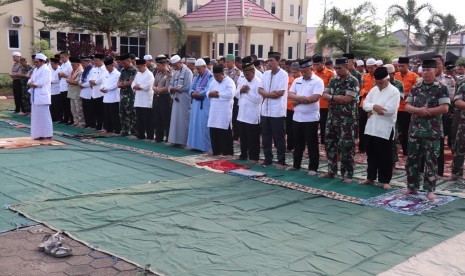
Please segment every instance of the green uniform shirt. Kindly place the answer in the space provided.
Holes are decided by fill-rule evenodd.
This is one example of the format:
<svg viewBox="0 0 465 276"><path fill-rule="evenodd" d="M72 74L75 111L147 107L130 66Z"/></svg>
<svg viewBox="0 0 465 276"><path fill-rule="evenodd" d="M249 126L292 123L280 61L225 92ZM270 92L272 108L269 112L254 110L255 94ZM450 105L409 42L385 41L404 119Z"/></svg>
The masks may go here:
<svg viewBox="0 0 465 276"><path fill-rule="evenodd" d="M327 89L326 87L325 92L331 96L341 96L348 95L353 97L353 99L350 103L342 105L337 104L329 104L328 111L328 120L333 119L345 123L353 123L356 119L357 101L359 94L359 83L357 79L353 76L350 73L347 78L343 80L338 76L333 77L328 84Z"/></svg>
<svg viewBox="0 0 465 276"><path fill-rule="evenodd" d="M402 82L395 79L393 79L395 80L390 82L390 83L399 90L401 98L402 99L404 98L405 94L404 90L404 86Z"/></svg>
<svg viewBox="0 0 465 276"><path fill-rule="evenodd" d="M406 100L406 103L410 103L413 107L420 108L424 107L429 108L439 107L442 104L450 104L449 92L448 87L436 81L431 84L425 84L422 82L415 84L412 88ZM415 138L431 138L435 139L443 137L443 132L442 115L435 115L437 116L422 117L412 116L409 129L409 136Z"/></svg>
<svg viewBox="0 0 465 276"><path fill-rule="evenodd" d="M119 80L121 82L125 82L130 81L134 79L137 73L137 69L133 66L131 66L131 67L127 69L123 68L121 71L121 74ZM131 87L130 86L128 87L124 87L120 89L120 91L121 95L128 94L132 94L134 93Z"/></svg>

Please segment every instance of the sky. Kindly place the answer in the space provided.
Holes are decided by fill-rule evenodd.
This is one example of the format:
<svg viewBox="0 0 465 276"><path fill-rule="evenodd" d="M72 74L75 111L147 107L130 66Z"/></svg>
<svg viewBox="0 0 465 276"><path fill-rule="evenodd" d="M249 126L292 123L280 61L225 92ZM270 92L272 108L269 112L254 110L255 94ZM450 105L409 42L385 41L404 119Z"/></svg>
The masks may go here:
<svg viewBox="0 0 465 276"><path fill-rule="evenodd" d="M446 14L450 13L456 17L460 25L465 25L465 18L464 14L465 8L465 1L461 0L416 0L417 6L421 4L428 3L432 5L433 9L440 13ZM312 27L317 26L323 17L323 13L325 0L309 0L308 16L307 21L307 26ZM381 24L386 17L388 8L393 4L397 4L402 6L406 5L407 0L377 0L372 2L376 9L376 17L380 20L376 23ZM354 8L363 3L367 0L326 0L327 9L335 6L342 10ZM391 32L405 27L401 20L393 24ZM429 12L422 12L421 14L425 21L430 17ZM314 12L316 10L319 12Z"/></svg>

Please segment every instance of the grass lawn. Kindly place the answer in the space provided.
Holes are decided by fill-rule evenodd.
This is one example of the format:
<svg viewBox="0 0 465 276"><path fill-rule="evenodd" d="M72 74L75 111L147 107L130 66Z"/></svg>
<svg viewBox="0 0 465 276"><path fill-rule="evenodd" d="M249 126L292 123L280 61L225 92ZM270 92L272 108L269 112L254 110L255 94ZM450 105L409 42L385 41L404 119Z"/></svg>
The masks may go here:
<svg viewBox="0 0 465 276"><path fill-rule="evenodd" d="M14 100L12 99L7 99L3 100L0 100L0 112L2 112L10 109L14 109Z"/></svg>

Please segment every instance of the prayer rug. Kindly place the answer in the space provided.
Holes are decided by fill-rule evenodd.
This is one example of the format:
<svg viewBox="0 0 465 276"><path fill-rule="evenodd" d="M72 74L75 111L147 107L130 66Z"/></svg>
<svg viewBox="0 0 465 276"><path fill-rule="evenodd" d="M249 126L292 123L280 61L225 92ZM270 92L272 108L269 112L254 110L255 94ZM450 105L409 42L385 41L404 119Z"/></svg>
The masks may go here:
<svg viewBox="0 0 465 276"><path fill-rule="evenodd" d="M210 161L200 162L196 165L203 167L207 167L216 171L227 172L232 170L241 169L248 169L248 167L246 166L234 163L227 160L214 160Z"/></svg>
<svg viewBox="0 0 465 276"><path fill-rule="evenodd" d="M32 147L39 146L64 146L67 144L53 140L35 140L29 137L16 137L14 138L0 138L0 149L16 149Z"/></svg>
<svg viewBox="0 0 465 276"><path fill-rule="evenodd" d="M246 169L235 169L237 170L232 170L228 172L230 174L242 177L248 178L252 178L261 177L265 176L265 173Z"/></svg>
<svg viewBox="0 0 465 276"><path fill-rule="evenodd" d="M458 198L450 196L445 196L439 195L437 199L431 201L427 199L426 192L420 192L416 195L404 195L401 189L388 193L363 201L361 205L371 206L381 208L397 213L409 215L417 215L423 212L431 209L438 206L444 205Z"/></svg>

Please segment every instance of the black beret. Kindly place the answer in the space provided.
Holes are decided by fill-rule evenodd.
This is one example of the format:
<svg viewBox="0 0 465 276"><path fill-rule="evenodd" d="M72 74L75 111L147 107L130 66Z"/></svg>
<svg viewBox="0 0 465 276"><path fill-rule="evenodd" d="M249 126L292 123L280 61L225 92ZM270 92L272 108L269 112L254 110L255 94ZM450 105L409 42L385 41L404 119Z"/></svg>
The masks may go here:
<svg viewBox="0 0 465 276"><path fill-rule="evenodd" d="M398 60L398 64L409 64L410 60L409 61L409 57L399 57Z"/></svg>
<svg viewBox="0 0 465 276"><path fill-rule="evenodd" d="M336 59L336 60L335 64L338 65L343 65L348 64L348 59L345 57L340 58Z"/></svg>
<svg viewBox="0 0 465 276"><path fill-rule="evenodd" d="M136 65L145 65L146 63L147 62L143 59L138 59L140 60L136 60Z"/></svg>
<svg viewBox="0 0 465 276"><path fill-rule="evenodd" d="M242 70L245 71L251 70L255 69L254 63L251 56L246 56L248 57L245 57L241 60L242 64Z"/></svg>
<svg viewBox="0 0 465 276"><path fill-rule="evenodd" d="M114 61L112 57L111 57L104 59L104 65L106 66L115 64L114 63Z"/></svg>
<svg viewBox="0 0 465 276"><path fill-rule="evenodd" d="M313 63L318 63L323 62L323 56L319 54L315 54L312 58Z"/></svg>
<svg viewBox="0 0 465 276"><path fill-rule="evenodd" d="M81 59L77 57L69 57L69 61L72 63L80 63L81 61Z"/></svg>
<svg viewBox="0 0 465 276"><path fill-rule="evenodd" d="M119 60L123 60L130 59L130 54L128 53L121 55L116 59Z"/></svg>
<svg viewBox="0 0 465 276"><path fill-rule="evenodd" d="M312 59L304 59L300 61L299 62L299 67L301 68L305 68L310 67L314 64L313 63Z"/></svg>
<svg viewBox="0 0 465 276"><path fill-rule="evenodd" d="M448 71L452 71L456 70L456 65L452 64L450 64L446 66L446 70Z"/></svg>
<svg viewBox="0 0 465 276"><path fill-rule="evenodd" d="M384 79L388 77L388 71L386 67L383 66L381 67L376 68L374 72L374 76L376 80L380 80Z"/></svg>
<svg viewBox="0 0 465 276"><path fill-rule="evenodd" d="M437 64L435 60L429 59L431 60L423 60L422 64L422 68L437 68Z"/></svg>
<svg viewBox="0 0 465 276"><path fill-rule="evenodd" d="M213 68L213 73L224 73L224 69L223 65L215 65Z"/></svg>
<svg viewBox="0 0 465 276"><path fill-rule="evenodd" d="M103 54L95 54L94 57L94 59L102 59L102 61L105 57L105 55Z"/></svg>
<svg viewBox="0 0 465 276"><path fill-rule="evenodd" d="M50 61L54 63L59 63L60 59L59 61L59 58L50 58Z"/></svg>
<svg viewBox="0 0 465 276"><path fill-rule="evenodd" d="M348 59L355 59L355 57L353 53L347 53L343 54L343 57L346 57Z"/></svg>
<svg viewBox="0 0 465 276"><path fill-rule="evenodd" d="M207 56L202 59L205 61L206 65L209 65L211 62L211 58Z"/></svg>
<svg viewBox="0 0 465 276"><path fill-rule="evenodd" d="M235 56L235 61L238 62L242 62L242 61L241 57L237 56L236 58Z"/></svg>
<svg viewBox="0 0 465 276"><path fill-rule="evenodd" d="M326 65L333 65L333 61L330 59L326 61L325 64ZM347 58L343 58L341 59L346 59L347 61Z"/></svg>

